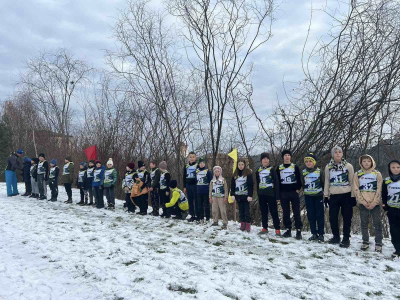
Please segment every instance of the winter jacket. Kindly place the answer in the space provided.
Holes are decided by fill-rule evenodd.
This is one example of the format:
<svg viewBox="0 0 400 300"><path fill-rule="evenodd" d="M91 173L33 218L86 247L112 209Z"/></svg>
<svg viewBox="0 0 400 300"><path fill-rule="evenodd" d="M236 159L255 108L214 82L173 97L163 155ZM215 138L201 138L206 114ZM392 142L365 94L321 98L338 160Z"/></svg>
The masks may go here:
<svg viewBox="0 0 400 300"><path fill-rule="evenodd" d="M396 160L392 160L388 165L389 173L389 177L386 177L383 182L382 187L382 200L384 205L384 209L387 210L395 210L400 209L400 173L399 175L395 175L391 172L390 168L390 164L395 162L396 163L400 164L400 161Z"/></svg>
<svg viewBox="0 0 400 300"><path fill-rule="evenodd" d="M36 182L37 180L37 164L32 164L30 170L30 176L35 179Z"/></svg>
<svg viewBox="0 0 400 300"><path fill-rule="evenodd" d="M59 167L57 166L53 166L55 167L50 168L49 175L49 181L54 183L58 183L59 169Z"/></svg>
<svg viewBox="0 0 400 300"><path fill-rule="evenodd" d="M258 195L266 195L275 197L277 201L278 200L280 199L279 188L279 181L275 168L270 166L264 167L262 166L257 170L256 175L257 189Z"/></svg>
<svg viewBox="0 0 400 300"><path fill-rule="evenodd" d="M88 189L87 182L87 169L86 167L84 168L79 170L78 175L76 180L76 184L77 188L86 190Z"/></svg>
<svg viewBox="0 0 400 300"><path fill-rule="evenodd" d="M148 193L148 191L147 187L144 186L144 184L136 174L135 176L134 183L131 192L131 198L139 197L140 196Z"/></svg>
<svg viewBox="0 0 400 300"><path fill-rule="evenodd" d="M183 173L183 182L185 188L187 184L196 184L196 170L198 167L198 163L196 162L192 163L188 163L184 168Z"/></svg>
<svg viewBox="0 0 400 300"><path fill-rule="evenodd" d="M209 193L209 189L210 183L212 179L212 172L206 168L197 168L196 173L196 193L201 194L207 194Z"/></svg>
<svg viewBox="0 0 400 300"><path fill-rule="evenodd" d="M96 167L93 173L93 178L92 187L96 187L103 186L104 180L105 167L103 166L102 166L99 168Z"/></svg>
<svg viewBox="0 0 400 300"><path fill-rule="evenodd" d="M72 162L68 162L70 163L65 164L63 168L63 173L61 181L62 184L72 184L74 179L74 163Z"/></svg>
<svg viewBox="0 0 400 300"><path fill-rule="evenodd" d="M374 168L376 168L376 164L373 158L368 155L363 155L369 157L372 162L372 167L366 171L362 166L361 162L361 156L359 159L360 170L354 174L353 185L353 189L358 203L362 205L371 204L371 209L378 205L382 205L382 185L383 179L381 173Z"/></svg>
<svg viewBox="0 0 400 300"><path fill-rule="evenodd" d="M343 194L351 192L351 196L354 197L353 188L354 170L352 165L348 163L343 159L341 163L337 164L332 158L330 162L325 168L324 197L328 197L332 194Z"/></svg>
<svg viewBox="0 0 400 300"><path fill-rule="evenodd" d="M278 179L280 183L279 190L280 188L280 193L285 192L289 192L299 190L303 187L302 186L301 177L299 167L295 164L291 163L289 164L282 164L278 167L277 171Z"/></svg>
<svg viewBox="0 0 400 300"><path fill-rule="evenodd" d="M315 167L310 169L306 167L302 172L301 174L301 178L303 187L304 195L309 196L319 196L323 195L324 180L324 176L320 168Z"/></svg>
<svg viewBox="0 0 400 300"><path fill-rule="evenodd" d="M131 193L132 188L134 183L134 175L137 173L133 170L131 171L127 171L123 180L122 181L122 188L125 192L126 193ZM124 189L127 188L127 190Z"/></svg>
<svg viewBox="0 0 400 300"><path fill-rule="evenodd" d="M253 179L251 172L246 177L242 176L243 172L244 171L240 170L238 172L238 176L236 176L232 177L231 186L231 195L237 197L237 196L241 196L252 197L253 195L254 186Z"/></svg>
<svg viewBox="0 0 400 300"><path fill-rule="evenodd" d="M87 171L86 174L86 183L85 183L88 189L92 187L93 177L93 173L95 168L94 166L92 167L88 167L86 171Z"/></svg>
<svg viewBox="0 0 400 300"><path fill-rule="evenodd" d="M16 171L17 170L22 170L23 166L22 168L19 158L19 157L16 152L14 152L8 157L7 162L6 170Z"/></svg>
<svg viewBox="0 0 400 300"><path fill-rule="evenodd" d="M150 178L149 174L147 170L142 170L138 169L137 172L137 174L139 178L142 182L143 184L143 188L145 188L149 187L150 182Z"/></svg>
<svg viewBox="0 0 400 300"><path fill-rule="evenodd" d="M167 169L166 171L160 171L160 182L159 180L160 186L160 190L164 190L169 189L169 185L171 178L171 176Z"/></svg>
<svg viewBox="0 0 400 300"><path fill-rule="evenodd" d="M39 160L39 162L37 166L37 174L40 175L44 175L44 180L46 181L48 180L49 170L49 164L46 160L42 161Z"/></svg>
<svg viewBox="0 0 400 300"><path fill-rule="evenodd" d="M180 189L176 188L175 188L171 191L173 191L172 197L170 201L164 205L168 208L175 206L175 205L178 201L178 204L179 208L183 211L187 211L189 208L189 204L187 199L185 195Z"/></svg>
<svg viewBox="0 0 400 300"><path fill-rule="evenodd" d="M225 179L221 176L218 177L220 178L215 178L215 175L214 177L211 181L211 182L209 186L209 198L228 198L228 192L227 183Z"/></svg>
<svg viewBox="0 0 400 300"><path fill-rule="evenodd" d="M152 169L151 168L150 177L150 183L152 188L155 189L160 187L160 176L161 172L160 169L156 168Z"/></svg>
<svg viewBox="0 0 400 300"><path fill-rule="evenodd" d="M104 175L104 187L108 187L115 186L117 182L117 172L115 168L113 167L111 168L106 168Z"/></svg>
<svg viewBox="0 0 400 300"><path fill-rule="evenodd" d="M26 182L31 182L30 167L31 169L31 161L28 157L24 157L23 164L23 181Z"/></svg>

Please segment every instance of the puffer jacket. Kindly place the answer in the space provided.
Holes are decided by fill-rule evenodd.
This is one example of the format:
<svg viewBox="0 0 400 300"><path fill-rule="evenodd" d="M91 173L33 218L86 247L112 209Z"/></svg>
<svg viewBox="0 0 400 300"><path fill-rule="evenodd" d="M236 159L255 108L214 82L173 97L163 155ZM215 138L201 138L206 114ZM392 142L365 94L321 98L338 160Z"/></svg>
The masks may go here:
<svg viewBox="0 0 400 300"><path fill-rule="evenodd" d="M376 164L374 160L371 156L367 155L362 155L359 159L360 170L354 174L353 184L353 188L358 204L365 205L367 204L372 205L371 209L378 205L382 205L382 184L383 180L382 176L380 172L376 170ZM366 171L362 166L362 162L361 157L366 156L370 158L372 162L372 167Z"/></svg>

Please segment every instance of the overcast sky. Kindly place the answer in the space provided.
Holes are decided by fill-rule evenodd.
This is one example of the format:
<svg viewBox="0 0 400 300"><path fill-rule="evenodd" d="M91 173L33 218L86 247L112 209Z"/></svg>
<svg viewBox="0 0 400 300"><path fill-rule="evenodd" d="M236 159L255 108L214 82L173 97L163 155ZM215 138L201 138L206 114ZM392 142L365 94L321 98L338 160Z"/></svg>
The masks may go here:
<svg viewBox="0 0 400 300"><path fill-rule="evenodd" d="M77 58L87 60L92 66L100 68L105 67L104 60L104 49L114 49L114 43L111 38L111 27L114 23L119 9L124 8L126 0L0 0L0 100L6 99L15 89L15 84L21 71L25 60L36 55L41 50L49 50L61 47L70 48ZM255 71L253 77L255 99L259 105L263 104L261 109L265 109L274 104L278 97L282 100L284 96L282 84L283 80L294 82L302 79L301 54L308 28L311 4L311 0L284 0L276 14L277 19L273 26L273 38L266 44L260 48L250 58L255 64ZM329 19L323 12L315 12L313 18L312 29L310 37L310 46L329 29ZM320 8L328 3L331 8L337 8L337 0L312 0L313 9ZM159 1L160 8L163 2Z"/></svg>

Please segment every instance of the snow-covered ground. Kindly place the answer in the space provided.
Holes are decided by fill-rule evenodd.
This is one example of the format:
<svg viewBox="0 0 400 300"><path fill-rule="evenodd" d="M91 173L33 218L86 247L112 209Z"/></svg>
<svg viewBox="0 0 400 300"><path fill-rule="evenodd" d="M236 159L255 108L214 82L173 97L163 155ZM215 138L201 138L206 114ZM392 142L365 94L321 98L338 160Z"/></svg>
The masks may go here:
<svg viewBox="0 0 400 300"><path fill-rule="evenodd" d="M129 215L122 211L123 201L117 201L116 212L64 204L66 198L64 190L60 187L59 201L54 203L17 196L6 198L5 183L0 183L0 299L229 299L400 299L400 261L389 258L394 248L386 239L383 254L358 251L361 240L359 236L352 236L350 249L342 249L337 246L278 238L272 232L265 239L257 236L258 228L254 227L250 234L238 231L236 224L230 222L228 231L223 231L207 226L149 216ZM79 190L73 190L74 203L79 199ZM23 185L19 185L20 192L24 191Z"/></svg>

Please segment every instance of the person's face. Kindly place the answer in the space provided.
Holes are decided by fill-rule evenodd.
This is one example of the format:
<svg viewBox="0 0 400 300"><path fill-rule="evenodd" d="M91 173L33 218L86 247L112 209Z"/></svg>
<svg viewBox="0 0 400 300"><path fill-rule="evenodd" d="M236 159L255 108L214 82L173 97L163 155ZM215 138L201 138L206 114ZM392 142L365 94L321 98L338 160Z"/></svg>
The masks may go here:
<svg viewBox="0 0 400 300"><path fill-rule="evenodd" d="M284 163L290 163L291 159L291 155L289 154L285 154L283 158L284 159Z"/></svg>
<svg viewBox="0 0 400 300"><path fill-rule="evenodd" d="M268 166L270 162L269 158L265 157L262 159L262 163L263 167L267 167Z"/></svg>
<svg viewBox="0 0 400 300"><path fill-rule="evenodd" d="M69 161L65 159L65 164L69 163Z"/></svg>
<svg viewBox="0 0 400 300"><path fill-rule="evenodd" d="M372 166L372 161L368 158L364 159L363 158L361 165L362 163L362 167L366 170L370 169Z"/></svg>
<svg viewBox="0 0 400 300"><path fill-rule="evenodd" d="M81 170L85 168L84 167L83 165L80 165L80 168Z"/></svg>
<svg viewBox="0 0 400 300"><path fill-rule="evenodd" d="M129 171L131 171L131 169L127 166L126 165L126 170Z"/></svg>
<svg viewBox="0 0 400 300"><path fill-rule="evenodd" d="M93 167L94 165L94 163L90 162L89 165L89 167Z"/></svg>
<svg viewBox="0 0 400 300"><path fill-rule="evenodd" d="M305 163L306 167L310 169L312 169L314 166L314 162L313 162L310 160L306 160Z"/></svg>
<svg viewBox="0 0 400 300"><path fill-rule="evenodd" d="M154 169L155 167L156 169L156 164L150 163L150 168Z"/></svg>
<svg viewBox="0 0 400 300"><path fill-rule="evenodd" d="M44 161L44 157L39 157L40 162L41 161Z"/></svg>
<svg viewBox="0 0 400 300"><path fill-rule="evenodd" d="M101 166L100 162L99 164L98 162L96 165L97 168L100 168Z"/></svg>
<svg viewBox="0 0 400 300"><path fill-rule="evenodd" d="M108 169L109 168L112 168L114 166L111 164L107 164Z"/></svg>
<svg viewBox="0 0 400 300"><path fill-rule="evenodd" d="M54 167L55 165L50 163L50 167Z"/></svg>
<svg viewBox="0 0 400 300"><path fill-rule="evenodd" d="M343 152L342 152L339 150L335 150L334 157L334 159L336 162L340 162L341 161L343 156Z"/></svg>
<svg viewBox="0 0 400 300"><path fill-rule="evenodd" d="M397 175L400 174L400 165L397 163L394 162L390 164L390 170L393 175Z"/></svg>
<svg viewBox="0 0 400 300"><path fill-rule="evenodd" d="M204 168L205 167L205 163L203 162L202 162L199 164L200 168Z"/></svg>
<svg viewBox="0 0 400 300"><path fill-rule="evenodd" d="M36 163L32 160L31 159L31 164L35 164Z"/></svg>
<svg viewBox="0 0 400 300"><path fill-rule="evenodd" d="M142 171L144 171L146 167L144 166L143 166L139 169Z"/></svg>
<svg viewBox="0 0 400 300"><path fill-rule="evenodd" d="M215 172L215 176L218 177L221 175L221 170L220 169L216 169Z"/></svg>
<svg viewBox="0 0 400 300"><path fill-rule="evenodd" d="M190 154L189 156L189 160L191 163L195 162L197 158L195 154Z"/></svg>
<svg viewBox="0 0 400 300"><path fill-rule="evenodd" d="M239 162L238 165L239 170L242 170L246 167L245 166L244 162Z"/></svg>

